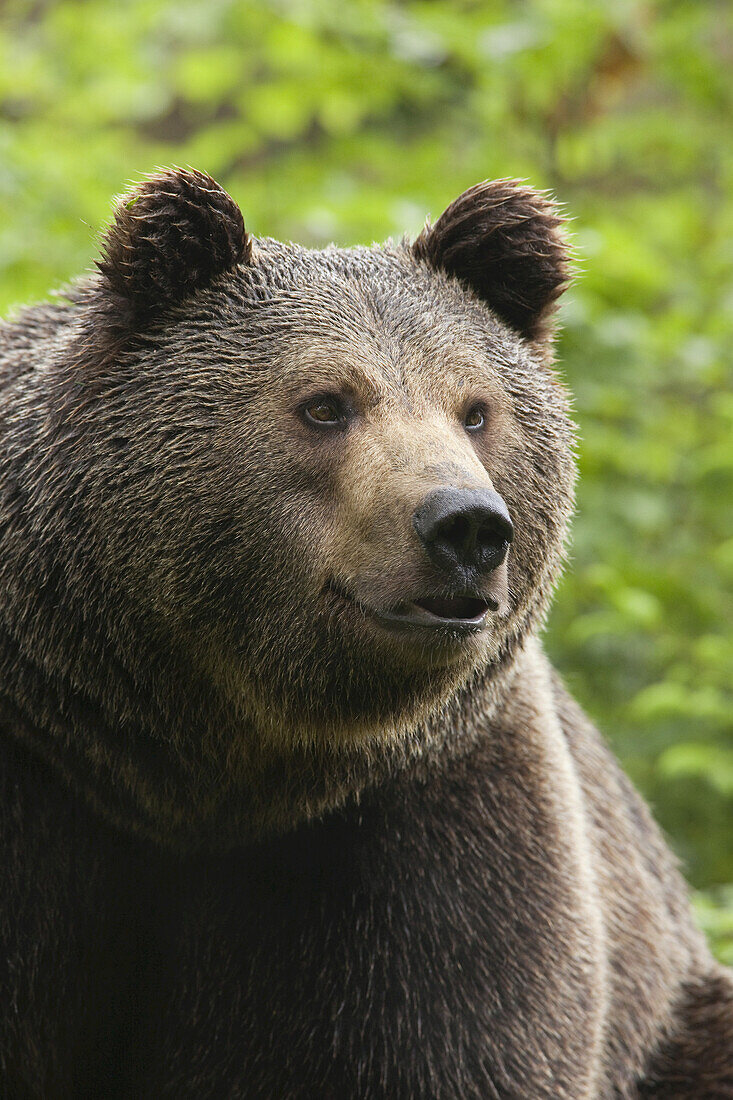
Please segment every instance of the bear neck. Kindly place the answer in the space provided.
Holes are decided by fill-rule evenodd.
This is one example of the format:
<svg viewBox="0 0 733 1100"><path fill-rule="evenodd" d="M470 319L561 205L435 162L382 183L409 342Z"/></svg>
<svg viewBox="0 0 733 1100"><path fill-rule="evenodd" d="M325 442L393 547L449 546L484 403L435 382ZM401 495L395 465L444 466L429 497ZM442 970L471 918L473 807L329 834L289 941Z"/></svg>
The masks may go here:
<svg viewBox="0 0 733 1100"><path fill-rule="evenodd" d="M412 727L379 728L352 744L295 743L284 738L280 747L236 715L182 668L174 678L150 652L145 678L132 683L120 664L96 649L94 683L106 686L96 697L79 682L78 671L48 671L3 633L0 658L4 672L0 694L0 729L21 740L55 770L61 781L115 827L178 853L230 850L281 834L354 802L364 791L409 775L424 779L447 760L469 751L482 736L490 736L491 727L526 659L525 648L515 643L497 664L481 670L432 713ZM163 676L170 691L160 690Z"/></svg>

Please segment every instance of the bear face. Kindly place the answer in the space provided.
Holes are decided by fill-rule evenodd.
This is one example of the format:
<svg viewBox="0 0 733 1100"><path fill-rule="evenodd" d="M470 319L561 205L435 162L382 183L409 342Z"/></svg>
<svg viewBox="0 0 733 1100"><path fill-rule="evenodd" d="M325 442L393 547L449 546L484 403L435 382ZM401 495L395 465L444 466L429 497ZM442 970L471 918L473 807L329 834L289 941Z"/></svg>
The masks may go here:
<svg viewBox="0 0 733 1100"><path fill-rule="evenodd" d="M315 251L248 237L236 205L208 176L178 172L151 179L121 202L95 278L76 295L73 321L59 338L43 380L45 472L29 488L44 505L64 578L64 599L88 609L79 630L79 667L99 658L99 644L85 646L93 623L105 636L105 653L135 686L134 721L185 756L187 798L202 755L217 760L211 774L231 778L263 758L294 761L309 781L343 750L342 772L353 785L360 749L375 776L374 755L425 750L431 716L477 676L496 675L545 610L562 554L573 488L572 433L565 392L550 372L548 317L568 274L555 211L538 194L503 181L468 191L411 245ZM220 794L213 779L201 804L216 804ZM164 759L159 766L168 797L174 784ZM303 753L321 754L321 763L304 769ZM135 774L130 790L157 786ZM146 795L154 816L166 798Z"/></svg>

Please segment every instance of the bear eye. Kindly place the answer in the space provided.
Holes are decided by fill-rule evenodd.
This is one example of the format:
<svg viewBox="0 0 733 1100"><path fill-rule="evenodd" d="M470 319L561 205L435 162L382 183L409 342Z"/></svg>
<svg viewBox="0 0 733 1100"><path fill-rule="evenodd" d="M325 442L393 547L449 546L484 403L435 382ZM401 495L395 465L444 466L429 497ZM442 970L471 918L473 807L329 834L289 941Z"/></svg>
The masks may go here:
<svg viewBox="0 0 733 1100"><path fill-rule="evenodd" d="M312 423L324 427L330 427L341 425L344 419L343 410L339 402L334 399L325 397L313 400L304 407L305 418Z"/></svg>
<svg viewBox="0 0 733 1100"><path fill-rule="evenodd" d="M485 411L482 405L474 405L469 409L464 418L464 427L470 431L476 431L483 427L485 423Z"/></svg>

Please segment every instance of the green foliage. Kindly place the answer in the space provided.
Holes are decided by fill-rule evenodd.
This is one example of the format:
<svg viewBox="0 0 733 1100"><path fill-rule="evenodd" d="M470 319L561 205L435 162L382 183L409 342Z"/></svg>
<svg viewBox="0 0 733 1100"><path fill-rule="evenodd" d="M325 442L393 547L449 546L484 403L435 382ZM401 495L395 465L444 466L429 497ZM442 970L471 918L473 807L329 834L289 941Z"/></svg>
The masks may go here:
<svg viewBox="0 0 733 1100"><path fill-rule="evenodd" d="M572 557L549 627L548 647L571 687L608 736L673 840L700 895L700 911L720 953L733 960L733 890L715 885L733 882L733 473L731 363L733 340L733 80L733 12L726 0L523 0L129 0L121 5L102 0L5 0L0 27L0 309L36 298L90 265L111 195L159 164L190 164L212 172L239 200L252 231L311 243L360 242L418 230L427 211L435 215L465 187L484 177L515 175L556 191L572 211L581 277L564 306L560 361L574 393L581 430L579 508Z"/></svg>

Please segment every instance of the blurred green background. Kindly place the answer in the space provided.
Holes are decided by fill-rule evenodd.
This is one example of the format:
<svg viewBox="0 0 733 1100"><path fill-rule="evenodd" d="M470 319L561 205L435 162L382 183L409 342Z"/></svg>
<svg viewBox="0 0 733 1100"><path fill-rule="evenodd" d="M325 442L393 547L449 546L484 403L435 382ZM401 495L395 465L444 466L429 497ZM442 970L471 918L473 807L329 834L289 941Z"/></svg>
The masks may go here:
<svg viewBox="0 0 733 1100"><path fill-rule="evenodd" d="M509 0L505 2L362 0L64 0L0 1L0 311L39 298L90 264L114 194L158 165L189 164L212 173L234 194L252 232L313 244L368 242L419 230L427 211L435 216L464 188L485 177L516 176L556 192L570 211L582 275L564 303L560 363L574 392L581 431L579 508L572 558L551 618L547 646L575 694L604 731L671 838L696 889L699 911L720 956L733 963L733 392L733 6L726 0Z"/></svg>

